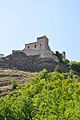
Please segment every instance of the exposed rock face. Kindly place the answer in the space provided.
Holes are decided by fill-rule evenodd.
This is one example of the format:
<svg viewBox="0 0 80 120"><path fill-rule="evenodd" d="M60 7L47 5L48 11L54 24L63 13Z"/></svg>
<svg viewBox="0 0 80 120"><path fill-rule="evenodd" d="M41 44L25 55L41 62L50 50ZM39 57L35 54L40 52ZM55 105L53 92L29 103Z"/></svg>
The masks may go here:
<svg viewBox="0 0 80 120"><path fill-rule="evenodd" d="M56 67L58 67L58 68L61 72L65 72L69 70L68 69L67 66L62 63L55 62L52 58L40 58L40 56L38 55L31 56L27 56L25 53L18 51L16 52L13 53L13 54L3 58L0 60L0 68L12 68L13 69L14 68L20 70L29 71L33 72L40 71L45 68L50 72L55 70Z"/></svg>

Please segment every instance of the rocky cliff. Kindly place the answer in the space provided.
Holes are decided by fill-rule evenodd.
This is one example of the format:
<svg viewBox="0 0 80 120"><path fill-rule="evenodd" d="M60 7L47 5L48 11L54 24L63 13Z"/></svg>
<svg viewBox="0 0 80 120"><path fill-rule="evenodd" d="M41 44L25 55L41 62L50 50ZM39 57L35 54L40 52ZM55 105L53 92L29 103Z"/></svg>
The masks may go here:
<svg viewBox="0 0 80 120"><path fill-rule="evenodd" d="M27 56L25 53L18 51L16 52L15 52L12 54L2 58L0 61L0 68L8 68L21 70L34 72L39 71L40 71L45 68L50 72L55 70L56 69L61 70L59 71L64 72L68 71L68 67L64 64L59 62L59 63L54 61L53 59L49 58L40 58L40 56L38 55L31 56Z"/></svg>

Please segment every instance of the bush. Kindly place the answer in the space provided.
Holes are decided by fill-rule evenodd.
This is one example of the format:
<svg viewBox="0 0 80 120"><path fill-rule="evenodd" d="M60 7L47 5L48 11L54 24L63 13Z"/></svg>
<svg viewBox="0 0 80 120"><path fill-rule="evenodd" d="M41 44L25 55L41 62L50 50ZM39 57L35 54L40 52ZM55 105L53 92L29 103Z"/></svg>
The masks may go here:
<svg viewBox="0 0 80 120"><path fill-rule="evenodd" d="M19 85L17 85L17 81L16 80L12 80L12 89L17 89L15 88Z"/></svg>
<svg viewBox="0 0 80 120"><path fill-rule="evenodd" d="M72 61L71 61L69 65L70 65L70 69L74 70L75 71L80 72L80 62Z"/></svg>
<svg viewBox="0 0 80 120"><path fill-rule="evenodd" d="M42 71L41 71L39 75L31 80L32 81L20 89L18 91L17 89L13 92L12 92L5 97L4 98L0 98L0 120L80 120L80 83L77 81L78 77L74 76L73 71L71 71L68 73L61 73L57 72L47 73L47 70L45 69Z"/></svg>

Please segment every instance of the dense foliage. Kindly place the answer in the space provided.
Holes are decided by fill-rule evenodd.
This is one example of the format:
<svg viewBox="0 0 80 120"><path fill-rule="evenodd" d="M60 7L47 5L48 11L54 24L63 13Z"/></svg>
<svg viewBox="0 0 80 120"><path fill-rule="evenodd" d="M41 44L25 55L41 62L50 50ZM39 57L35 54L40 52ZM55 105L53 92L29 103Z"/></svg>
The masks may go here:
<svg viewBox="0 0 80 120"><path fill-rule="evenodd" d="M0 120L80 120L80 82L78 82L78 77L74 75L73 74L71 71L68 73L62 73L62 74L58 72L46 73L48 72L44 69L45 70L41 71L39 75L31 80L30 83L29 83L23 87L22 88L10 93L10 94L3 98L0 98Z"/></svg>
<svg viewBox="0 0 80 120"><path fill-rule="evenodd" d="M80 62L72 61L69 63L70 69L71 69L75 71L80 72Z"/></svg>

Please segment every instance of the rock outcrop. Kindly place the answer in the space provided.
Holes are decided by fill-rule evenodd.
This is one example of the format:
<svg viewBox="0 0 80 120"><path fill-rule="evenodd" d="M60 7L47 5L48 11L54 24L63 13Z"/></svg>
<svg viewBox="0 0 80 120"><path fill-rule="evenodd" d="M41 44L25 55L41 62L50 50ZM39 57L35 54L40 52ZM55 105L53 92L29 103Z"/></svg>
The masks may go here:
<svg viewBox="0 0 80 120"><path fill-rule="evenodd" d="M28 56L24 53L20 51L16 51L18 52L15 52L12 54L2 58L0 61L0 68L8 68L21 70L25 71L29 71L33 72L40 71L45 68L50 72L56 70L54 69L58 69L62 72L67 72L68 71L68 67L64 64L59 62L55 62L52 58L40 58L40 56L38 55Z"/></svg>

